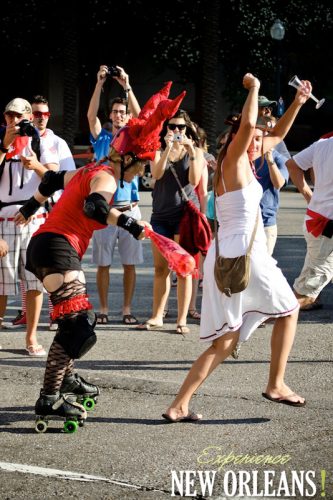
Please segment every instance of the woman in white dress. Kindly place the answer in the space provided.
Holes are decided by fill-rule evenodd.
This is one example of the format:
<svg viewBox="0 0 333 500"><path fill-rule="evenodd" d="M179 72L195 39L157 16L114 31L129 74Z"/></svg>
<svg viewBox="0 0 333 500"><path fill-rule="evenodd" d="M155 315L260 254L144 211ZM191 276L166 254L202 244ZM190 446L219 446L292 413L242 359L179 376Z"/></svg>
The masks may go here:
<svg viewBox="0 0 333 500"><path fill-rule="evenodd" d="M231 354L239 341L247 340L255 329L270 316L276 318L271 341L271 357L269 377L266 389L263 396L272 401L293 406L305 406L304 398L294 393L284 382L285 369L296 331L298 312L298 302L274 259L267 252L266 241L260 212L255 239L251 253L251 273L249 285L244 291L228 297L220 292L216 285L214 277L215 245L211 245L205 261L204 272L204 288L201 314L200 341L207 341L211 344L193 364L174 401L163 416L170 422L199 421L203 416L189 411L189 402L193 394L215 368ZM220 151L214 182L214 187L216 194L216 210L220 228L218 235L220 256L235 257L246 253L256 221L262 190L253 173L252 162L281 141L289 130L303 104L307 101L312 88L310 82L303 80L303 88L298 90L293 102L268 136L257 126L259 79L248 73L243 77L243 85L249 92L243 108L240 120L232 127L226 146Z"/></svg>

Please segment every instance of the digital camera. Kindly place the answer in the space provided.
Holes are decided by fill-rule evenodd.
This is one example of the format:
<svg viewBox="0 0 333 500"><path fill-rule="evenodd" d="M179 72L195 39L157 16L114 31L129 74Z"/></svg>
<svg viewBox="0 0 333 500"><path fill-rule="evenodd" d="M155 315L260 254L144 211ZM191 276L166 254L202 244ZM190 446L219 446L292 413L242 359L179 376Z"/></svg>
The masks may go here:
<svg viewBox="0 0 333 500"><path fill-rule="evenodd" d="M182 135L180 134L175 133L173 136L173 141L176 142L174 141L178 142L182 140Z"/></svg>
<svg viewBox="0 0 333 500"><path fill-rule="evenodd" d="M32 137L38 135L38 132L32 123L32 122L26 119L22 119L17 125L19 128L19 135L22 136L27 136Z"/></svg>
<svg viewBox="0 0 333 500"><path fill-rule="evenodd" d="M109 66L108 68L108 72L107 74L112 77L119 77L120 75L120 70L115 66Z"/></svg>

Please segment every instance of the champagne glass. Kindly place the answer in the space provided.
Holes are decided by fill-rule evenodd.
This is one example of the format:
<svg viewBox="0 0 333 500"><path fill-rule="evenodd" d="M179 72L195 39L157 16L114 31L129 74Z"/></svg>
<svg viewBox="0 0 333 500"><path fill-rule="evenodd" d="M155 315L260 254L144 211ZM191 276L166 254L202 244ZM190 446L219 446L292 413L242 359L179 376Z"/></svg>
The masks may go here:
<svg viewBox="0 0 333 500"><path fill-rule="evenodd" d="M299 76L294 75L287 84L297 89L303 87L302 83L298 77ZM318 109L322 106L325 101L325 99L318 100L312 93L308 96L316 102L316 109Z"/></svg>

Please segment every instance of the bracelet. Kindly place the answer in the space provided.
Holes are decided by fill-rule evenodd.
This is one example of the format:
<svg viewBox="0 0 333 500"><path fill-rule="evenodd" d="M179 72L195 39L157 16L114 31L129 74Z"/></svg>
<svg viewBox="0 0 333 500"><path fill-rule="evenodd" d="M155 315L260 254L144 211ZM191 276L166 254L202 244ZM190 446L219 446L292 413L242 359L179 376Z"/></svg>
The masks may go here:
<svg viewBox="0 0 333 500"><path fill-rule="evenodd" d="M133 89L130 87L126 89L124 89L125 92L129 92Z"/></svg>

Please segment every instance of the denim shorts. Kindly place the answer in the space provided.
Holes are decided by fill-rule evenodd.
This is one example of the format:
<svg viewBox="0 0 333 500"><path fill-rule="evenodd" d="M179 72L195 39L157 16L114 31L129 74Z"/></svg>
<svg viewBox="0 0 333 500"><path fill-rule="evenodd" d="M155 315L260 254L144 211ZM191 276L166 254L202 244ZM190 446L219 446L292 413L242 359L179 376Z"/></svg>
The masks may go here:
<svg viewBox="0 0 333 500"><path fill-rule="evenodd" d="M165 221L161 222L162 221L151 221L151 224L155 232L171 239L173 239L174 235L178 235L179 233L179 228L180 222L178 221L168 221L170 222Z"/></svg>

